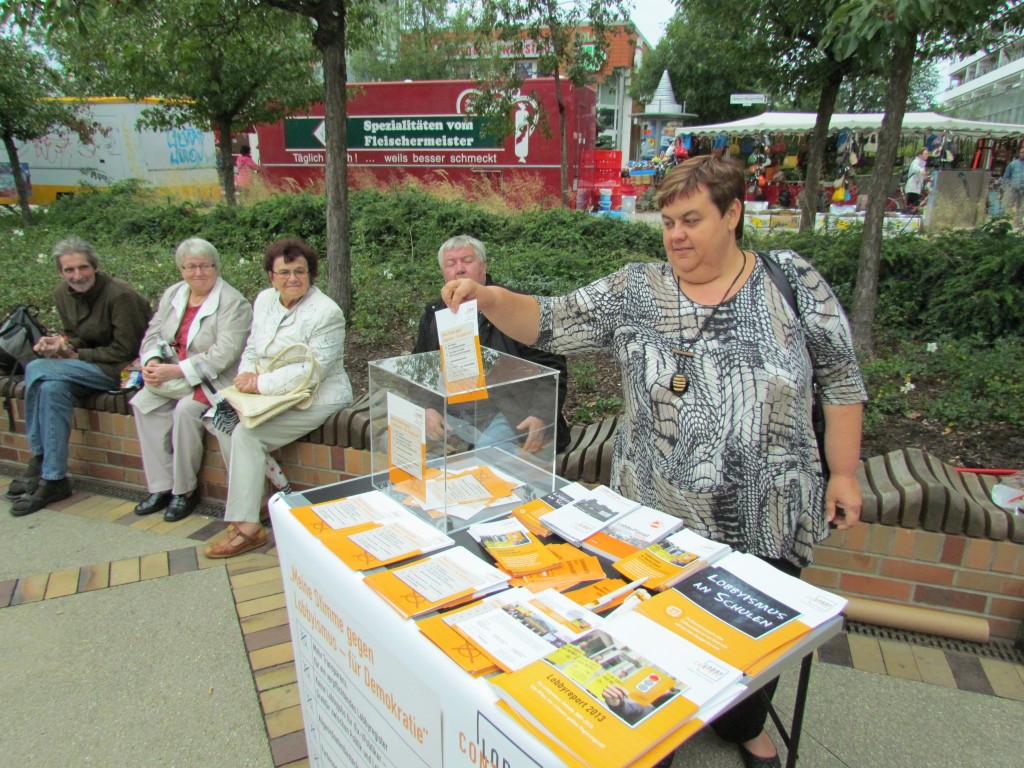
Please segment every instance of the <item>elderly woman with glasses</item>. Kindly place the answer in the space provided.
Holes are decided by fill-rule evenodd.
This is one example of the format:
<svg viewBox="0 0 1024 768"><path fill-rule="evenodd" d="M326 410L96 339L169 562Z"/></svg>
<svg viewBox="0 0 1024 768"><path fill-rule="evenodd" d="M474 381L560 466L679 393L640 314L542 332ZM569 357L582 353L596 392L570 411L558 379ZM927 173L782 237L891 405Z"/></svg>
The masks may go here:
<svg viewBox="0 0 1024 768"><path fill-rule="evenodd" d="M190 238L180 244L175 253L175 263L183 278L165 290L141 344L140 357L144 387L131 399L150 496L135 507L135 515L148 515L163 510L166 522L175 522L192 514L200 500L197 477L204 449L202 416L211 406L204 386L220 387L229 385L235 376L243 347L252 322L252 308L243 295L220 277L218 250L204 239ZM206 386L200 379L208 377Z"/></svg>
<svg viewBox="0 0 1024 768"><path fill-rule="evenodd" d="M282 366L270 370L273 359L294 344L307 345L320 370L315 393L309 408L291 408L250 429L240 424L229 434L216 432L228 467L228 489L225 518L230 524L224 536L205 549L210 558L228 558L264 546L268 537L260 522L266 454L321 426L326 419L352 402L351 386L344 368L345 317L336 303L314 286L319 262L317 252L300 239L286 239L271 244L266 251L263 265L272 286L258 295L254 304L254 321L234 384L240 392L273 395L287 394L308 379L310 363L307 357L292 361L290 353Z"/></svg>

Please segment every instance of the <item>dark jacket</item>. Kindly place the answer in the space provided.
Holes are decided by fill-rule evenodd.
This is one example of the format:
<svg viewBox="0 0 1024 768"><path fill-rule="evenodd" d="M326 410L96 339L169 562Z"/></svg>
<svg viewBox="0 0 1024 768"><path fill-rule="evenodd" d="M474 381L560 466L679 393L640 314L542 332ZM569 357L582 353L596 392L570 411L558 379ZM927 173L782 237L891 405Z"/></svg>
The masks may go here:
<svg viewBox="0 0 1024 768"><path fill-rule="evenodd" d="M55 303L63 325L63 332L77 351L79 359L96 365L113 378L119 379L121 370L138 356L140 344L152 313L148 300L124 282L112 278L97 271L95 283L86 293L76 292L65 283L58 285L54 292Z"/></svg>
<svg viewBox="0 0 1024 768"><path fill-rule="evenodd" d="M564 356L550 353L518 342L507 336L494 326L483 314L478 313L480 345L557 370L559 374L557 401L556 446L557 451L565 450L570 441L570 429L563 415L563 408L566 397L568 378L567 362ZM435 312L446 307L444 302L440 299L427 305L420 322L418 334L413 353L419 353L439 350L439 345ZM514 427L531 413L525 412L520 414L508 414L510 423ZM498 285L488 276L486 280L486 285Z"/></svg>

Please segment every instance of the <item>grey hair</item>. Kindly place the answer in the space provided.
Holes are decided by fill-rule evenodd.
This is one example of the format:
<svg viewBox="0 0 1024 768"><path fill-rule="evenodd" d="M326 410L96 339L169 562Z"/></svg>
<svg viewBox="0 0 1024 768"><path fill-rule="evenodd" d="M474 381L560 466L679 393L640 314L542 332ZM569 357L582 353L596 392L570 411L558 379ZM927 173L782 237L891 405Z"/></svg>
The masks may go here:
<svg viewBox="0 0 1024 768"><path fill-rule="evenodd" d="M469 235L459 235L451 238L444 242L440 247L438 251L438 263L443 269L445 253L451 250L470 248L476 253L482 264L487 265L486 247L483 242Z"/></svg>
<svg viewBox="0 0 1024 768"><path fill-rule="evenodd" d="M174 258L176 266L180 269L188 256L194 256L207 259L219 272L220 263L218 251L212 244L205 240L200 238L189 238L180 243L175 252Z"/></svg>
<svg viewBox="0 0 1024 768"><path fill-rule="evenodd" d="M57 243L52 250L55 265L58 271L61 272L61 265L60 260L63 256L76 253L84 255L92 269L98 269L99 265L99 260L95 250L91 244L76 236L72 235L65 238Z"/></svg>

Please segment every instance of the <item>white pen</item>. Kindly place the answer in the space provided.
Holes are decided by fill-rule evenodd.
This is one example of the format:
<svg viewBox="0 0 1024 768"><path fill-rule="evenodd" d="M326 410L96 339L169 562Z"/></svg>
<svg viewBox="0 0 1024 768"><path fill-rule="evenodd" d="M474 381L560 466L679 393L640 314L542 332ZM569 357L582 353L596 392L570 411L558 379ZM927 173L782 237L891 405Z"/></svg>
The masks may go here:
<svg viewBox="0 0 1024 768"><path fill-rule="evenodd" d="M617 598L630 592L642 585L646 581L648 577L643 577L615 590L584 606L584 608L592 610L599 608L612 602Z"/></svg>

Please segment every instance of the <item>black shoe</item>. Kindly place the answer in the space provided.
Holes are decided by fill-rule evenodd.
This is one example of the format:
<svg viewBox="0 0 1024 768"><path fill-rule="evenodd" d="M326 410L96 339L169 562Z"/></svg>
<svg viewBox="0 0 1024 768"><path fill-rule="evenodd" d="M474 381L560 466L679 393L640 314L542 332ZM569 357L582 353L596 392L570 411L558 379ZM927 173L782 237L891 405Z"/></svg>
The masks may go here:
<svg viewBox="0 0 1024 768"><path fill-rule="evenodd" d="M150 494L147 498L138 504L134 509L134 514L140 516L148 515L166 509L171 502L173 494L169 491L164 491Z"/></svg>
<svg viewBox="0 0 1024 768"><path fill-rule="evenodd" d="M165 512L163 518L165 522L176 522L182 520L190 515L198 507L200 500L198 490L194 490L190 496L178 495L174 495L170 502L169 506Z"/></svg>
<svg viewBox="0 0 1024 768"><path fill-rule="evenodd" d="M5 495L8 499L15 500L25 495L33 493L39 485L42 461L42 457L33 457L28 464L24 475L19 476L13 479L9 485Z"/></svg>
<svg viewBox="0 0 1024 768"><path fill-rule="evenodd" d="M766 758L755 755L741 745L738 745L744 761L745 768L781 768L781 760L778 754L774 756Z"/></svg>
<svg viewBox="0 0 1024 768"><path fill-rule="evenodd" d="M70 481L67 477L57 480L50 480L42 479L34 492L15 501L10 510L11 515L17 517L24 516L36 512L53 503L69 498L73 493Z"/></svg>

